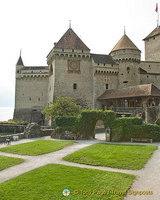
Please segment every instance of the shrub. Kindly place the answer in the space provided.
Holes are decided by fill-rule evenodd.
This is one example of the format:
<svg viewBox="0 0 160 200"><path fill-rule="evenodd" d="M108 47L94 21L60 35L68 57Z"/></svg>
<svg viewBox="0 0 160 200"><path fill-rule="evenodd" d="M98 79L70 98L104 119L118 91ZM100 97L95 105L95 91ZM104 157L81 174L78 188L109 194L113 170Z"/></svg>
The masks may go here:
<svg viewBox="0 0 160 200"><path fill-rule="evenodd" d="M76 116L71 116L57 117L56 119L56 123L58 127L56 130L57 131L60 133L60 131L62 132L67 130L76 133L80 133L80 134L82 137L83 138L89 139L94 137L94 132L96 124L98 120L102 120L104 123L105 128L109 127L112 128L114 124L115 118L115 113L112 111L93 110L83 110L80 115Z"/></svg>
<svg viewBox="0 0 160 200"><path fill-rule="evenodd" d="M141 125L142 123L142 118L134 117L119 117L121 118L116 118L113 129L112 134L112 141L128 141L130 137L129 135L129 131L132 130L132 126L135 125Z"/></svg>
<svg viewBox="0 0 160 200"><path fill-rule="evenodd" d="M61 133L64 131L70 131L75 133L76 131L77 133L78 123L78 117L76 116L65 116L61 117L56 117L55 121L57 126L59 127L56 128L56 132Z"/></svg>
<svg viewBox="0 0 160 200"><path fill-rule="evenodd" d="M79 120L79 131L84 137L88 139L92 137L93 136L94 138L94 132L96 124L98 120L102 120L104 122L104 126L105 128L109 127L112 128L115 120L115 113L112 111L93 110L84 110L81 113Z"/></svg>
<svg viewBox="0 0 160 200"><path fill-rule="evenodd" d="M29 122L21 121L7 120L9 121L0 121L0 124L10 124L23 125L27 125L28 123Z"/></svg>
<svg viewBox="0 0 160 200"><path fill-rule="evenodd" d="M55 120L56 117L61 116L75 116L79 114L81 109L81 106L77 105L74 100L73 98L67 97L57 97L55 101L56 102L49 103L42 112L43 116L44 114L47 120L48 119Z"/></svg>
<svg viewBox="0 0 160 200"><path fill-rule="evenodd" d="M156 124L159 125L160 125L160 119L159 117L156 121Z"/></svg>

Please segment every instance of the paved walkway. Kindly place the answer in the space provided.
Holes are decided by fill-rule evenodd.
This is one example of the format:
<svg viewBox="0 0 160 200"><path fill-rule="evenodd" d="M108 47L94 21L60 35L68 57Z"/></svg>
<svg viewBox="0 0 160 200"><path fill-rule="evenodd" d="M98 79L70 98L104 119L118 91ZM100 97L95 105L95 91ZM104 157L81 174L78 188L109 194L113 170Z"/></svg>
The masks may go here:
<svg viewBox="0 0 160 200"><path fill-rule="evenodd" d="M124 200L130 200L134 199L135 200L139 199L152 200L160 200L160 148L156 151L155 152L152 157L148 162L143 169L139 170L127 170L104 167L93 166L75 163L68 162L62 160L63 157L71 153L80 149L96 143L102 142L103 141L93 140L88 141L84 140L86 141L78 141L74 145L65 147L59 151L53 152L47 154L36 156L25 156L13 154L8 153L0 152L0 155L3 155L13 157L22 158L26 160L22 163L18 165L8 168L4 170L0 171L0 183L1 183L12 178L29 171L42 166L52 163L78 167L85 168L89 168L102 170L106 171L119 172L136 175L135 176L137 177L130 190L133 191L152 191L154 195L127 195ZM50 139L50 137L45 137L43 138L26 139L15 142L12 142L12 145L15 145L21 143L29 142L41 139ZM7 145L0 145L0 147L5 146ZM159 146L160 144L155 144Z"/></svg>

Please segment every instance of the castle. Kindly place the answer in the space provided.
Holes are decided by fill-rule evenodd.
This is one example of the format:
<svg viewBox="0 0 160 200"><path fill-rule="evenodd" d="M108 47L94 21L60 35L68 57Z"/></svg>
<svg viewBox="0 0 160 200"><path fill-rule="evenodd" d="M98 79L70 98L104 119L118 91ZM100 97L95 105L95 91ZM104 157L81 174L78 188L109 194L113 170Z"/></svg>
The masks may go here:
<svg viewBox="0 0 160 200"><path fill-rule="evenodd" d="M79 104L86 108L93 109L118 109L130 108L131 110L135 110L135 108L145 108L155 106L159 106L160 102L160 27L156 27L144 40L145 46L145 61L141 61L141 52L125 33L111 51L109 55L94 54L90 53L90 50L70 27L57 43L54 43L54 46L47 56L47 66L24 66L21 54L16 65L16 75L15 98L14 120L21 120L31 122L39 122L43 121L44 117L41 112L47 104L54 101L59 96L66 96L73 97L76 101Z"/></svg>

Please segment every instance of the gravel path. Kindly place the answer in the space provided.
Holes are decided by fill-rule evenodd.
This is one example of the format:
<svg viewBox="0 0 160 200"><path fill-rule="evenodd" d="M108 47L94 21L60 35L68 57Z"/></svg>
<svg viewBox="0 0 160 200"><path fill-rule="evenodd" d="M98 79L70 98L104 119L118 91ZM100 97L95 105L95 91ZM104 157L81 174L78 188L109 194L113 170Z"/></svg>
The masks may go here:
<svg viewBox="0 0 160 200"><path fill-rule="evenodd" d="M84 168L89 168L102 170L106 171L119 172L123 173L132 174L136 176L136 179L132 186L130 190L133 191L151 191L154 193L151 195L138 195L140 194L134 195L130 195L128 194L125 198L125 200L135 200L139 199L152 200L160 200L160 148L156 151L154 153L152 157L148 162L143 169L139 170L127 170L104 167L93 166L75 163L68 162L62 160L63 157L73 152L78 150L96 143L103 142L101 141L95 140L92 140L88 141L78 141L74 145L65 147L62 149L58 151L42 155L36 156L28 156L12 154L8 153L0 152L0 155L3 155L13 157L22 158L26 160L22 163L18 165L8 168L4 170L0 171L0 183L1 183L12 178L29 171L34 169L51 163L67 165L68 166L72 166ZM12 145L17 145L15 144L29 142L41 139L50 139L50 137L44 137L46 138L26 139L15 142L12 142ZM0 145L1 148L4 145Z"/></svg>

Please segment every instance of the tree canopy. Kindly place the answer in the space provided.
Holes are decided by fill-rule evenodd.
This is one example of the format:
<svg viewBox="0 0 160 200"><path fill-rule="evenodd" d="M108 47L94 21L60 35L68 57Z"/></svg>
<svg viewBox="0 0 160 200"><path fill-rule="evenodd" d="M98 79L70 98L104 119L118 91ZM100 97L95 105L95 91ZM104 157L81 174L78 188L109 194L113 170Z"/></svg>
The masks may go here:
<svg viewBox="0 0 160 200"><path fill-rule="evenodd" d="M56 102L49 103L42 112L43 115L45 115L47 120L51 119L52 120L56 120L54 119L58 116L74 116L79 114L81 109L83 108L81 106L76 104L73 98L69 97L57 97L55 101Z"/></svg>

